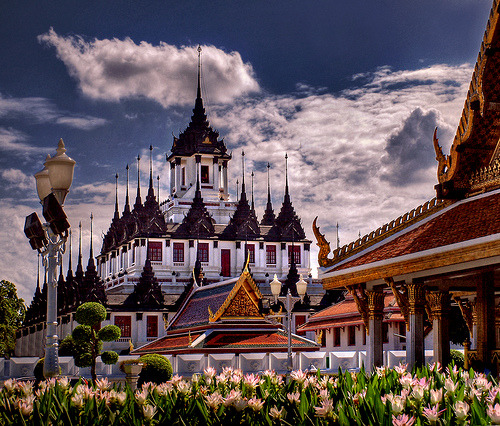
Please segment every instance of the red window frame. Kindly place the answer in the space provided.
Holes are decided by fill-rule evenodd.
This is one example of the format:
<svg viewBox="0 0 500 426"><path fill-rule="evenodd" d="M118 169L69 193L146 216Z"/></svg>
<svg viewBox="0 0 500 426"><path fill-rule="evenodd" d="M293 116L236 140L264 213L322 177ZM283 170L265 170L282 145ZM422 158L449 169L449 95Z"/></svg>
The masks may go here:
<svg viewBox="0 0 500 426"><path fill-rule="evenodd" d="M149 315L146 317L147 327L147 338L151 338L158 337L158 317L153 315Z"/></svg>
<svg viewBox="0 0 500 426"><path fill-rule="evenodd" d="M292 251L294 255L294 261L296 265L300 265L301 263L301 247L299 246L288 246L288 261L290 265L291 263L291 261Z"/></svg>
<svg viewBox="0 0 500 426"><path fill-rule="evenodd" d="M205 263L209 262L209 244L207 243L198 243L198 254L200 262L204 262Z"/></svg>
<svg viewBox="0 0 500 426"><path fill-rule="evenodd" d="M176 263L183 263L184 261L184 243L173 242L173 262Z"/></svg>
<svg viewBox="0 0 500 426"><path fill-rule="evenodd" d="M255 245L253 244L245 244L245 262L249 255L249 263L254 264L255 262Z"/></svg>
<svg viewBox="0 0 500 426"><path fill-rule="evenodd" d="M114 319L114 324L120 328L121 332L121 338L130 338L131 336L131 316L115 316Z"/></svg>
<svg viewBox="0 0 500 426"><path fill-rule="evenodd" d="M356 344L356 326L352 325L353 326L348 326L348 346L355 346Z"/></svg>
<svg viewBox="0 0 500 426"><path fill-rule="evenodd" d="M341 331L340 327L337 327L333 329L333 346L337 347L341 346Z"/></svg>
<svg viewBox="0 0 500 426"><path fill-rule="evenodd" d="M162 246L163 246L162 242L149 242L148 245L148 254L150 261L155 262L161 262L162 260L162 250L163 252Z"/></svg>
<svg viewBox="0 0 500 426"><path fill-rule="evenodd" d="M275 265L276 263L276 245L266 245L266 264L271 265Z"/></svg>

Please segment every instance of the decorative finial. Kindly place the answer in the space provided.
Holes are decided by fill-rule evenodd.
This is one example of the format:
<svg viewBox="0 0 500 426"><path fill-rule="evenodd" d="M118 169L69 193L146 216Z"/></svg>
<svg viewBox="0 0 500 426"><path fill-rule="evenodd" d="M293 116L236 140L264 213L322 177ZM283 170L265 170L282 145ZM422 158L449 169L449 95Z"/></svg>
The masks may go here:
<svg viewBox="0 0 500 426"><path fill-rule="evenodd" d="M198 53L198 81L197 94L197 98L201 99L201 53L202 49L200 44L197 49Z"/></svg>
<svg viewBox="0 0 500 426"><path fill-rule="evenodd" d="M118 180L119 176L117 172L115 175L115 218L117 219L119 218L118 205Z"/></svg>
<svg viewBox="0 0 500 426"><path fill-rule="evenodd" d="M158 197L158 201L160 201L160 175L158 175L157 178L157 187Z"/></svg>
<svg viewBox="0 0 500 426"><path fill-rule="evenodd" d="M254 212L254 172L252 169L251 178L251 208Z"/></svg>
<svg viewBox="0 0 500 426"><path fill-rule="evenodd" d="M93 221L94 217L91 211L90 220L90 254L89 256L91 260L93 257Z"/></svg>
<svg viewBox="0 0 500 426"><path fill-rule="evenodd" d="M285 155L285 194L287 195L289 191L288 190L288 156L286 152Z"/></svg>
<svg viewBox="0 0 500 426"><path fill-rule="evenodd" d="M130 213L129 191L129 166L127 163L126 168L126 197L124 210L124 214L126 214Z"/></svg>
<svg viewBox="0 0 500 426"><path fill-rule="evenodd" d="M239 199L239 181L237 178L236 183L236 196L238 202Z"/></svg>
<svg viewBox="0 0 500 426"><path fill-rule="evenodd" d="M68 271L71 271L72 269L72 231L70 227L69 234L69 258L68 267Z"/></svg>
<svg viewBox="0 0 500 426"><path fill-rule="evenodd" d="M150 179L149 187L152 188L153 188L153 177L152 160L152 155L153 147L154 146L150 145Z"/></svg>
<svg viewBox="0 0 500 426"><path fill-rule="evenodd" d="M79 263L81 263L82 255L82 224L80 220L79 225Z"/></svg>

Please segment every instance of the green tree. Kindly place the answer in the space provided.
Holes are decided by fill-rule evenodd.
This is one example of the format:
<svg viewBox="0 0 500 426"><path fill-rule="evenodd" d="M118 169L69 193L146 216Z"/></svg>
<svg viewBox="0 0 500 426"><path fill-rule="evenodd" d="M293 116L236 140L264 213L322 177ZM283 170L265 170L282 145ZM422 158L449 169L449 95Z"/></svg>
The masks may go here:
<svg viewBox="0 0 500 426"><path fill-rule="evenodd" d="M14 351L16 339L16 332L19 327L21 327L25 317L26 307L23 299L18 297L16 287L14 284L6 280L2 280L0 283L0 357L10 356Z"/></svg>
<svg viewBox="0 0 500 426"><path fill-rule="evenodd" d="M100 323L106 319L106 310L104 306L99 303L93 302L88 302L81 305L77 310L75 314L75 319L79 324L73 331L71 336L63 340L62 345L65 351L73 356L75 363L78 367L91 367L91 375L93 380L96 381L96 360L99 355L105 364L115 364L118 360L118 354L114 351L106 351L101 353L103 341L114 341L120 338L121 332L120 328L114 325L107 325L99 329Z"/></svg>

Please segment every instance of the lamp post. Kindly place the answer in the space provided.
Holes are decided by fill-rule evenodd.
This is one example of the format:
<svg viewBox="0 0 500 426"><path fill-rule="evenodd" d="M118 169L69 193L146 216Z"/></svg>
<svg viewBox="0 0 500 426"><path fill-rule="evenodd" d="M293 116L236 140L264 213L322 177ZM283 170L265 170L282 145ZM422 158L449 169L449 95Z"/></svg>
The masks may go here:
<svg viewBox="0 0 500 426"><path fill-rule="evenodd" d="M26 218L25 233L30 240L31 247L37 250L42 256L42 262L48 276L47 303L47 318L45 354L43 373L46 378L56 377L59 373L57 322L57 266L61 264L62 255L65 250L65 245L70 225L62 207L66 196L72 183L74 168L76 162L65 154L66 150L62 139L59 140L57 151L57 155L53 157L48 155L44 164L44 169L35 174L37 192L43 207L43 215L48 223L41 224L37 214L33 213Z"/></svg>
<svg viewBox="0 0 500 426"><path fill-rule="evenodd" d="M292 359L292 310L294 305L298 300L302 301L307 291L307 282L303 278L301 273L300 278L296 285L299 297L292 296L290 289L289 287L285 296L279 296L283 284L277 279L276 273L272 282L270 283L271 291L276 302L281 301L285 304L286 314L271 315L270 318L280 317L282 318L286 316L287 320L287 380L293 368Z"/></svg>

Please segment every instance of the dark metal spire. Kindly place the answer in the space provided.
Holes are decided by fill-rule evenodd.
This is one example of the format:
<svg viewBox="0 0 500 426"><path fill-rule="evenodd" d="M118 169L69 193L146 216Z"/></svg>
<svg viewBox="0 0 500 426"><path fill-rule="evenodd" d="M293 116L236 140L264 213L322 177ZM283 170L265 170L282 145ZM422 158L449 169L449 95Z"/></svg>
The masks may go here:
<svg viewBox="0 0 500 426"><path fill-rule="evenodd" d="M251 208L255 213L254 198L254 171L252 171L251 176Z"/></svg>
<svg viewBox="0 0 500 426"><path fill-rule="evenodd" d="M268 162L267 167L267 186L268 192L267 203L263 218L262 217L261 225L265 225L270 226L274 225L275 221L275 216L274 211L272 205L270 187L270 165Z"/></svg>
<svg viewBox="0 0 500 426"><path fill-rule="evenodd" d="M130 214L130 210L129 193L129 166L127 163L126 168L126 196L124 209L123 216Z"/></svg>
<svg viewBox="0 0 500 426"><path fill-rule="evenodd" d="M142 205L142 203L140 191L140 161L141 159L139 154L137 157L137 191L136 200L134 205L134 209L140 209Z"/></svg>
<svg viewBox="0 0 500 426"><path fill-rule="evenodd" d="M158 201L160 201L160 175L158 175L157 178L157 189L158 197Z"/></svg>
<svg viewBox="0 0 500 426"><path fill-rule="evenodd" d="M197 49L198 53L198 78L197 95L197 99L199 98L201 101L201 53L202 49L200 45L199 45Z"/></svg>
<svg viewBox="0 0 500 426"><path fill-rule="evenodd" d="M153 147L154 146L150 145L150 172L149 189L152 190L153 188L153 176L152 159L152 155Z"/></svg>
<svg viewBox="0 0 500 426"><path fill-rule="evenodd" d="M285 154L285 196L289 195L288 180L288 156L286 152Z"/></svg>
<svg viewBox="0 0 500 426"><path fill-rule="evenodd" d="M72 276L72 231L70 228L69 233L69 254L68 269L68 273L70 273L70 271Z"/></svg>
<svg viewBox="0 0 500 426"><path fill-rule="evenodd" d="M89 262L91 258L92 260L93 258L93 218L94 218L92 213L91 212L90 219L90 245Z"/></svg>
<svg viewBox="0 0 500 426"><path fill-rule="evenodd" d="M117 172L115 175L115 209L114 216L113 220L119 220L118 200L118 178L119 176Z"/></svg>

